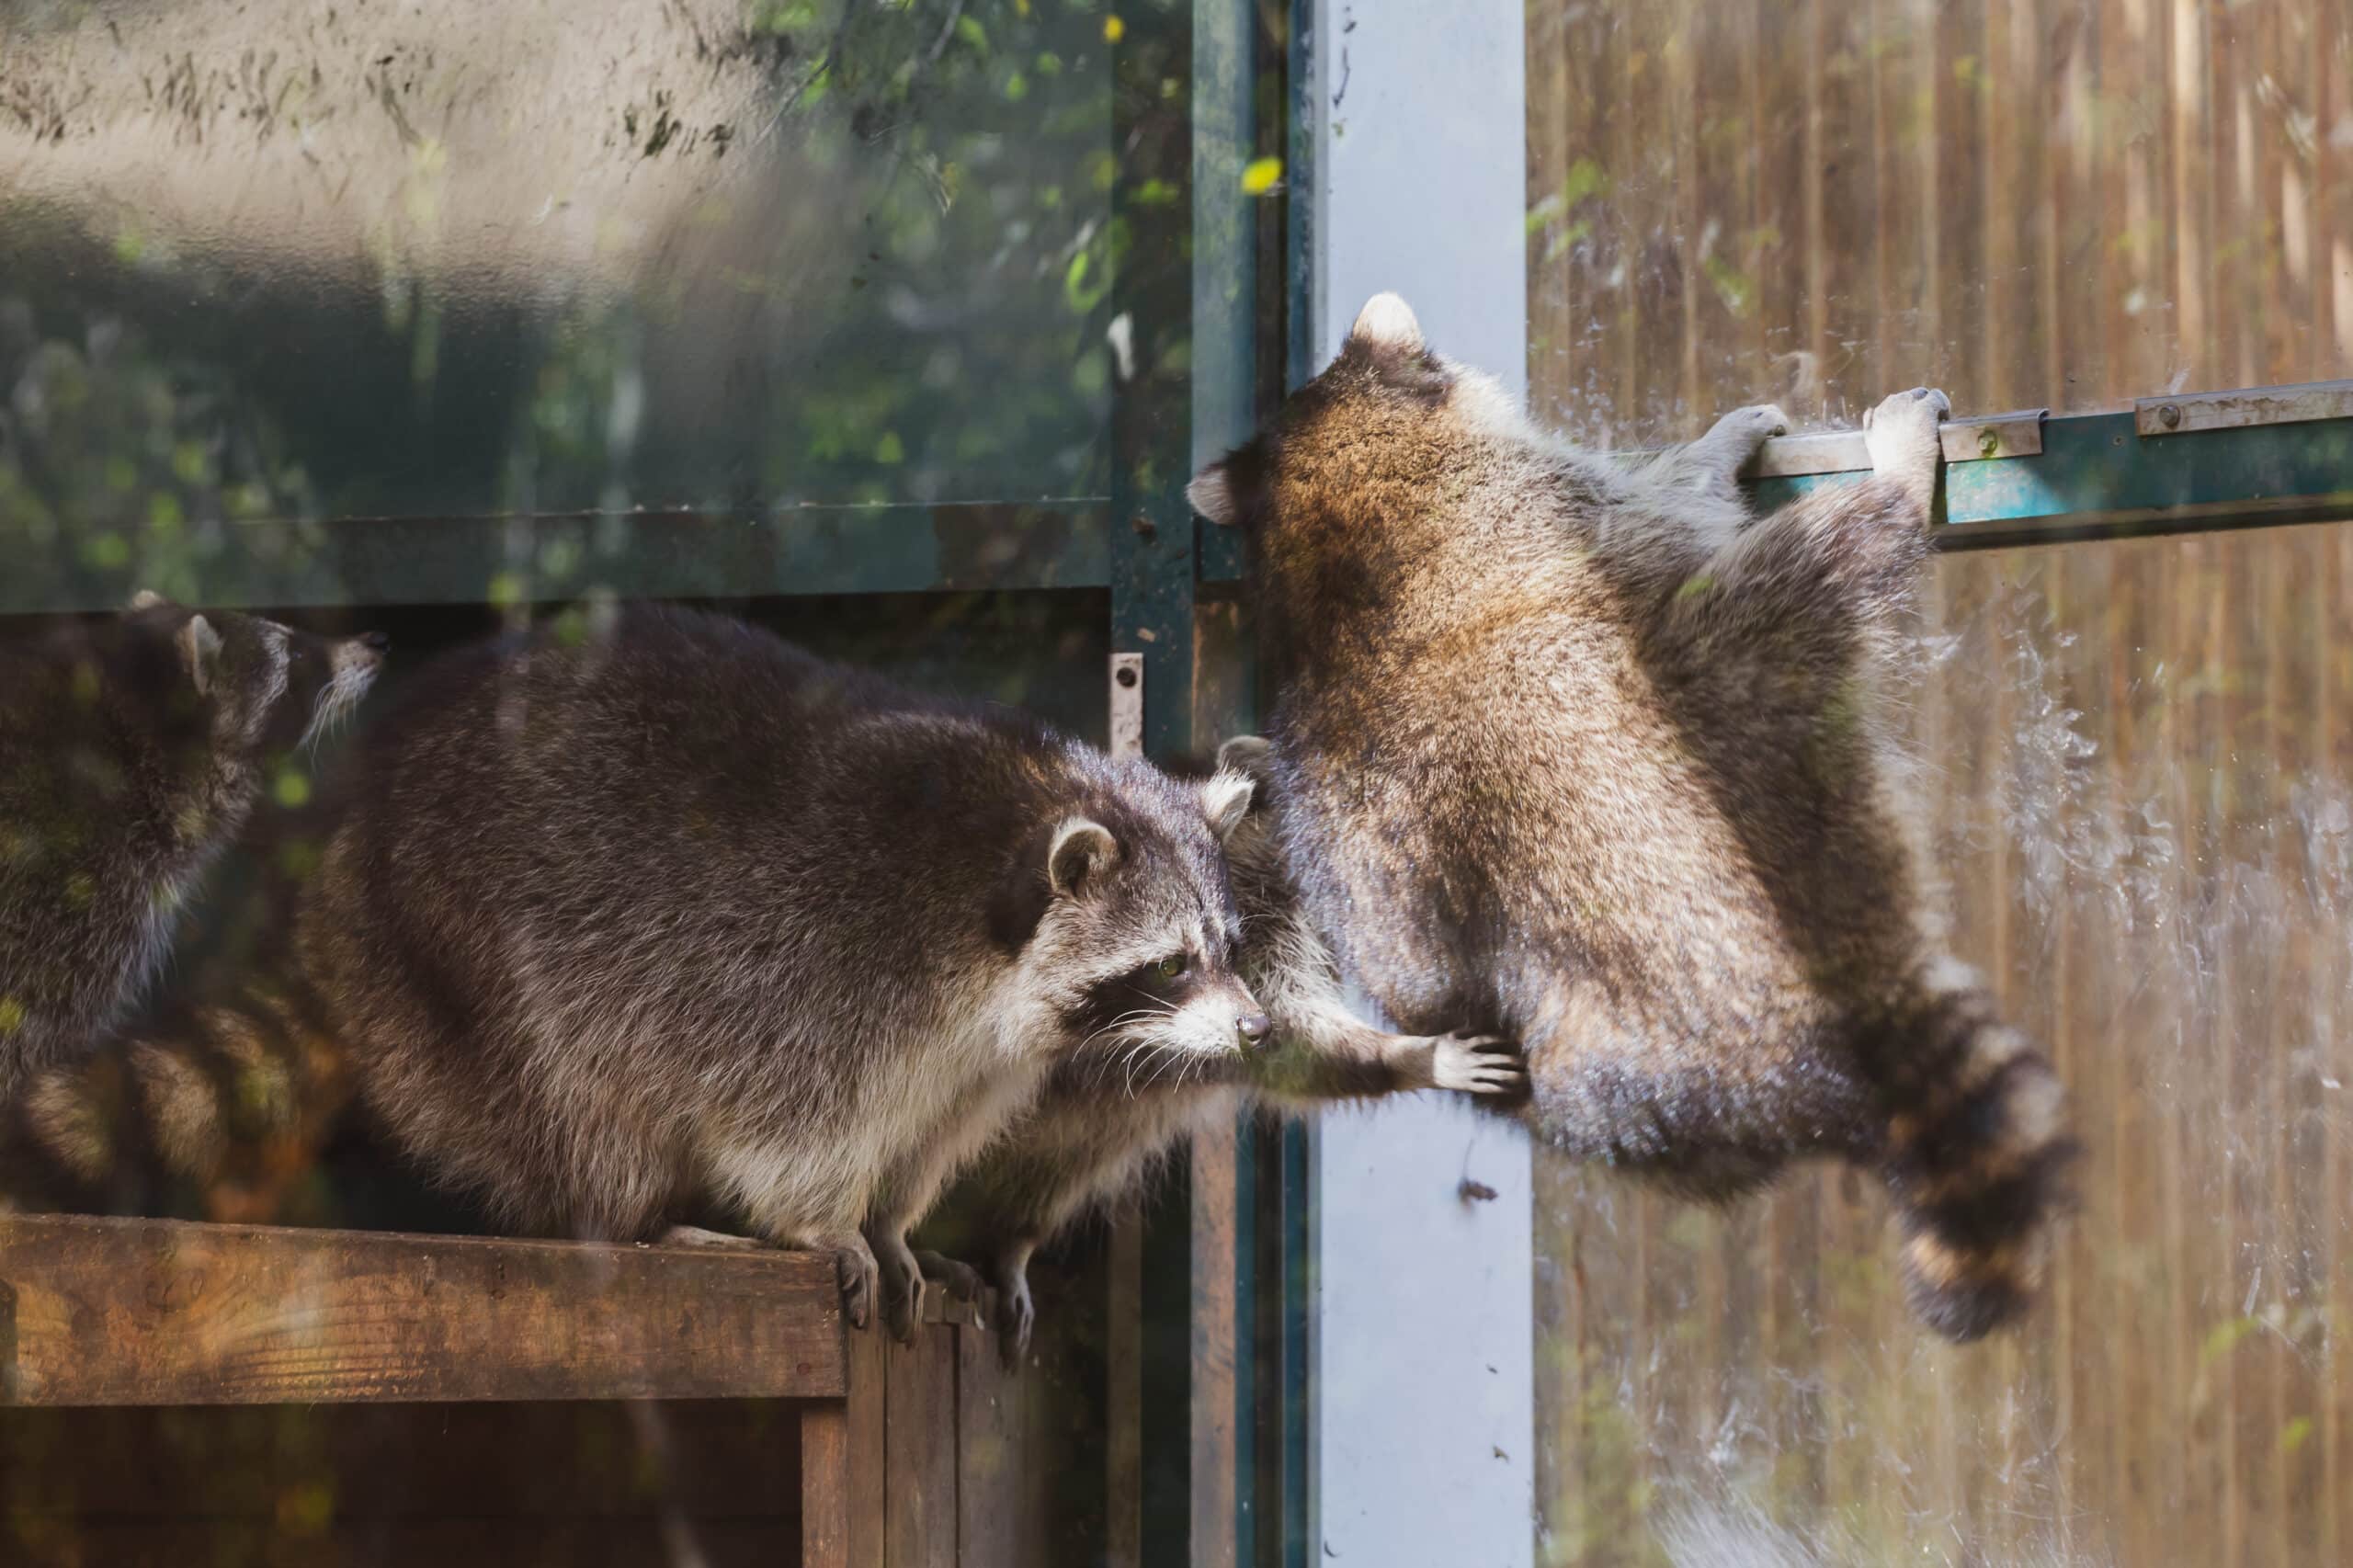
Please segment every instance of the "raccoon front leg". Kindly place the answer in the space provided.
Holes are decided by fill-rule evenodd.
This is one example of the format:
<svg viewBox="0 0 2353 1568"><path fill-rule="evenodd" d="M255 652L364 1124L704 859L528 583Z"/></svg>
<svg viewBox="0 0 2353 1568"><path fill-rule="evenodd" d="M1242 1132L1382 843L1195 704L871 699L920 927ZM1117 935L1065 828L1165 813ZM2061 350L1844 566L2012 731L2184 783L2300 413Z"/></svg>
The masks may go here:
<svg viewBox="0 0 2353 1568"><path fill-rule="evenodd" d="M1789 433L1789 418L1778 406L1768 404L1742 407L1723 415L1699 438L1661 458L1658 473L1672 483L1723 501L1740 505L1739 474L1752 463L1767 440Z"/></svg>
<svg viewBox="0 0 2353 1568"><path fill-rule="evenodd" d="M1746 528L1688 579L1672 599L1664 626L1669 642L1694 652L1699 669L1735 670L1761 663L1763 674L1774 676L1853 662L1856 637L1883 634L1908 610L1926 560L1927 522L1941 458L1937 425L1950 406L1942 392L1915 389L1886 398L1869 416L1867 433L1875 466L1870 480L1822 487Z"/></svg>

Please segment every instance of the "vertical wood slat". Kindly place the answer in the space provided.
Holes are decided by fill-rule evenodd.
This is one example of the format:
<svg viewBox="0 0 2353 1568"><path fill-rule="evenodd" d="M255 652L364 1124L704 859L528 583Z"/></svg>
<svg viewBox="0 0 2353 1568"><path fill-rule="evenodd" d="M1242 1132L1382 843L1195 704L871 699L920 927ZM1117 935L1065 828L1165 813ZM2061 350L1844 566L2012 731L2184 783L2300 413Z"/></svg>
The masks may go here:
<svg viewBox="0 0 2353 1568"><path fill-rule="evenodd" d="M842 1432L847 1451L849 1502L847 1534L849 1568L884 1568L889 1560L888 1476L889 1459L887 1392L890 1365L884 1332L873 1327L847 1334L850 1381Z"/></svg>

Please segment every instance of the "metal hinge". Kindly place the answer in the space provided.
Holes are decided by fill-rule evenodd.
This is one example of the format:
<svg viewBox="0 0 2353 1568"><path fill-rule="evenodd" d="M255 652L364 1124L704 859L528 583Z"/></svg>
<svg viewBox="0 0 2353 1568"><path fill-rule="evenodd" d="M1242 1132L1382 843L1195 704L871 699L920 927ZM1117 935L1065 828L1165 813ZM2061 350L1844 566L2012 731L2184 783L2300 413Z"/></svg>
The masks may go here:
<svg viewBox="0 0 2353 1568"><path fill-rule="evenodd" d="M2140 399L2133 405L2136 435L2145 437L2194 432L2353 417L2353 381L2342 380L2316 382Z"/></svg>

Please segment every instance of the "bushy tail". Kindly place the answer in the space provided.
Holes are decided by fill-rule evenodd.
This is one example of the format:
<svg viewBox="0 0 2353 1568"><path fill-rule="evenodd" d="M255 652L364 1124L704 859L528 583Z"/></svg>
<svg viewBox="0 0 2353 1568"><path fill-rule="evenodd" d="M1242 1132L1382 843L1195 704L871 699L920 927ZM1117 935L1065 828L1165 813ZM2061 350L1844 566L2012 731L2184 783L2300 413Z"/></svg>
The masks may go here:
<svg viewBox="0 0 2353 1568"><path fill-rule="evenodd" d="M1899 1208L1904 1234L1903 1266L1912 1310L1938 1332L1957 1342L1970 1342L2013 1320L2031 1302L2047 1262L2052 1223L2066 1205L2065 1175L2077 1148L2069 1135L2063 1088L2046 1061L2022 1035L2002 1024L1986 992L1972 985L1941 991L1932 998L1921 1026L1906 1029L1901 1061L1892 1064L1883 1169Z"/></svg>
<svg viewBox="0 0 2353 1568"><path fill-rule="evenodd" d="M89 1213L165 1214L255 1222L289 1219L296 1186L305 1178L348 1096L342 1054L303 1018L303 1009L278 992L253 989L231 1004L187 1009L123 1033L85 1059L29 1074L0 1116L0 1208Z"/></svg>

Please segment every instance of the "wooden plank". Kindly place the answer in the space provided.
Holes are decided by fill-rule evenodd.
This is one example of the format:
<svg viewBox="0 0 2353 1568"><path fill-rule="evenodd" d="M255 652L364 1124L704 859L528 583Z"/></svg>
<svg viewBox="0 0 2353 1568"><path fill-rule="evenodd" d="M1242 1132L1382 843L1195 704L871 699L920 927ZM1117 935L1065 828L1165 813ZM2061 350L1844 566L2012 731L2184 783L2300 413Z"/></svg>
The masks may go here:
<svg viewBox="0 0 2353 1568"><path fill-rule="evenodd" d="M1236 1358L1239 1347L1237 1260L1239 1125L1229 1117L1193 1134L1190 1162L1192 1297L1190 1317L1190 1538L1192 1568L1235 1568L1239 1541L1237 1526Z"/></svg>
<svg viewBox="0 0 2353 1568"><path fill-rule="evenodd" d="M847 1335L848 1387L846 1414L846 1436L848 1450L849 1516L848 1520L848 1568L883 1568L887 1556L886 1501L890 1483L887 1420L890 1362L888 1335L877 1326Z"/></svg>
<svg viewBox="0 0 2353 1568"><path fill-rule="evenodd" d="M807 1405L801 1419L801 1568L847 1568L851 1562L850 1510L851 1506L850 1449L847 1403L824 1402Z"/></svg>
<svg viewBox="0 0 2353 1568"><path fill-rule="evenodd" d="M272 1568L349 1568L355 1564L433 1564L435 1568L643 1568L650 1563L692 1563L700 1568L772 1568L793 1561L792 1526L768 1521L722 1521L701 1525L684 1540L652 1520L628 1522L449 1519L404 1521L356 1530L303 1535L274 1522L171 1522L100 1520L80 1527L68 1538L7 1544L9 1568L188 1568L192 1564L256 1564Z"/></svg>
<svg viewBox="0 0 2353 1568"><path fill-rule="evenodd" d="M84 1218L27 1217L0 1221L0 1283L6 1286L11 1327L0 1345L0 1403L41 1405L838 1396L847 1387L839 1302L831 1263L799 1254L689 1250Z"/></svg>
<svg viewBox="0 0 2353 1568"><path fill-rule="evenodd" d="M1022 1468L1025 1404L1021 1381L1005 1370L995 1336L982 1330L970 1327L954 1332L956 1364L957 1568L1024 1568L1046 1560L1042 1536L1028 1528L1038 1523L1028 1509Z"/></svg>
<svg viewBox="0 0 2353 1568"><path fill-rule="evenodd" d="M888 1369L884 1408L887 1468L883 1501L886 1568L956 1568L957 1532L955 1334L952 1329L926 1325L911 1346L885 1337L883 1355Z"/></svg>
<svg viewBox="0 0 2353 1568"><path fill-rule="evenodd" d="M318 1529L452 1517L548 1521L665 1518L676 1525L720 1519L798 1521L803 1405L794 1402L725 1400L629 1403L586 1401L512 1403L131 1407L0 1410L0 1541L72 1534L90 1521L270 1523L297 1518Z"/></svg>

